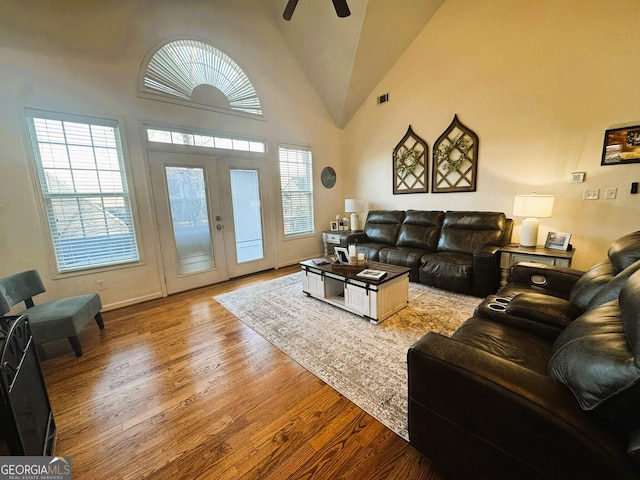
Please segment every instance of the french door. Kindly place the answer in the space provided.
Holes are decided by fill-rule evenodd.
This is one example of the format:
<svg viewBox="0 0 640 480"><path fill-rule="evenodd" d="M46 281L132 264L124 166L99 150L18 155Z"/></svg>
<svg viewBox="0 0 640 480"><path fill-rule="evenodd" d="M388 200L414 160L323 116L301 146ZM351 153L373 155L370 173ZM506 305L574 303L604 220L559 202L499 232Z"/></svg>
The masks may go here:
<svg viewBox="0 0 640 480"><path fill-rule="evenodd" d="M272 220L262 186L267 174L265 163L240 159L223 159L202 155L148 151L148 158L166 290L168 294L223 281L229 278L274 267Z"/></svg>

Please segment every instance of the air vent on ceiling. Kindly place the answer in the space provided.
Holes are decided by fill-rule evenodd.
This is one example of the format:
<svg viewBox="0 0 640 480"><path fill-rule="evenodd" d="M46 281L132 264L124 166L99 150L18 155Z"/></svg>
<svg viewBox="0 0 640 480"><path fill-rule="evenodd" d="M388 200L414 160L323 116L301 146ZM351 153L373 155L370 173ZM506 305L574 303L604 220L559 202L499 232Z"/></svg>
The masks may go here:
<svg viewBox="0 0 640 480"><path fill-rule="evenodd" d="M377 102L378 104L382 104L388 102L389 100L389 95L390 94L386 93L382 95L381 95L377 98Z"/></svg>

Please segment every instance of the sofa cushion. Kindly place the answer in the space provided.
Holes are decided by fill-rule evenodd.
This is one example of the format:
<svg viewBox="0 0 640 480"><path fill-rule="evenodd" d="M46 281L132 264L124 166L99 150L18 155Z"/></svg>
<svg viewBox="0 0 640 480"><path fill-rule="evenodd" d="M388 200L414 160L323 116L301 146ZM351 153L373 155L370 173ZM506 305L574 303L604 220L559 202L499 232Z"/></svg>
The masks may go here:
<svg viewBox="0 0 640 480"><path fill-rule="evenodd" d="M437 247L437 252L460 252L471 254L477 249L483 246L490 245L501 246L503 242L503 237L507 220L504 213L492 212L446 212Z"/></svg>
<svg viewBox="0 0 640 480"><path fill-rule="evenodd" d="M612 243L608 251L608 255L609 259L613 265L616 273L620 272L640 259L640 230L621 237Z"/></svg>
<svg viewBox="0 0 640 480"><path fill-rule="evenodd" d="M432 251L436 250L438 239L445 214L441 211L427 211L407 210L405 218L400 228L396 245L402 247L409 247Z"/></svg>
<svg viewBox="0 0 640 480"><path fill-rule="evenodd" d="M419 275L418 270L422 262L422 257L425 251L425 249L404 247L385 247L379 251L377 261L384 263L411 268L410 277L410 281L419 281Z"/></svg>
<svg viewBox="0 0 640 480"><path fill-rule="evenodd" d="M573 393L582 409L592 412L606 421L626 430L634 428L640 424L640 410L637 406L640 399L640 368L636 359L640 351L640 273L633 275L620 293L620 299L609 302L586 312L568 326L558 337L553 347L553 353L548 366L549 374L567 386Z"/></svg>
<svg viewBox="0 0 640 480"><path fill-rule="evenodd" d="M473 257L469 254L456 252L440 252L436 253L428 253L422 256L422 267L420 268L419 279L421 283L435 287L450 290L456 292L468 294L471 292L472 272Z"/></svg>
<svg viewBox="0 0 640 480"><path fill-rule="evenodd" d="M399 231L405 216L405 211L400 211L378 210L369 212L365 225L364 230L368 238L366 242L375 243L381 243L395 246Z"/></svg>
<svg viewBox="0 0 640 480"><path fill-rule="evenodd" d="M512 362L537 373L544 374L551 354L552 342L515 327L499 322L495 322L485 318L474 316L465 322L451 337L456 340L492 354L505 360Z"/></svg>

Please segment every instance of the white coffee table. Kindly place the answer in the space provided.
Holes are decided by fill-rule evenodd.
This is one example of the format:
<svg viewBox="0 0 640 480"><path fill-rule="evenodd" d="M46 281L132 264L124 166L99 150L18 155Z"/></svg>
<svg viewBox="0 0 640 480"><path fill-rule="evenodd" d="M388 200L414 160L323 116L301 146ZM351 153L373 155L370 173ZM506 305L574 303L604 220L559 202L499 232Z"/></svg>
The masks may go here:
<svg viewBox="0 0 640 480"><path fill-rule="evenodd" d="M332 265L317 265L311 260L300 262L302 270L302 283L303 293L345 310L367 318L371 323L376 324L386 319L406 306L408 302L409 268L375 262L370 262L366 268L386 271L387 275L379 281L363 279L355 275L366 267L360 267Z"/></svg>

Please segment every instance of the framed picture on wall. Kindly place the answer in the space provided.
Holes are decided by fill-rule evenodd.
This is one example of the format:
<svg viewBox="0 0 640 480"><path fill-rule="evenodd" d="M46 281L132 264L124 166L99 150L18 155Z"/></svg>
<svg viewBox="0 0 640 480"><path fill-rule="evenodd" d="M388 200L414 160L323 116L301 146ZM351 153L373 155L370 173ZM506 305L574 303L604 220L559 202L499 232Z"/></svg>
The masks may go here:
<svg viewBox="0 0 640 480"><path fill-rule="evenodd" d="M549 232L545 244L545 248L567 251L569 247L569 242L571 237L570 233Z"/></svg>
<svg viewBox="0 0 640 480"><path fill-rule="evenodd" d="M640 163L640 125L638 126L626 127L606 130L605 134L602 154L601 165L616 165L632 163Z"/></svg>

